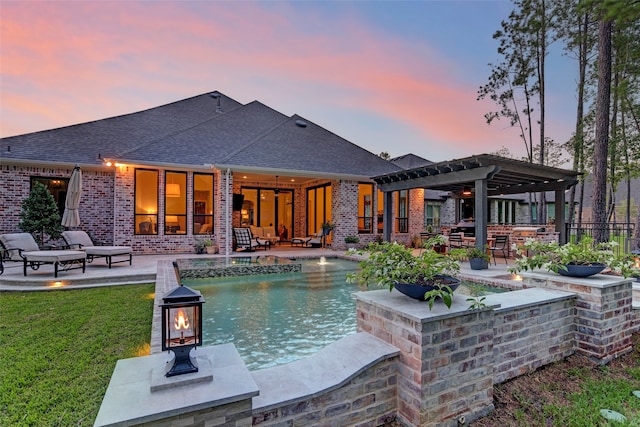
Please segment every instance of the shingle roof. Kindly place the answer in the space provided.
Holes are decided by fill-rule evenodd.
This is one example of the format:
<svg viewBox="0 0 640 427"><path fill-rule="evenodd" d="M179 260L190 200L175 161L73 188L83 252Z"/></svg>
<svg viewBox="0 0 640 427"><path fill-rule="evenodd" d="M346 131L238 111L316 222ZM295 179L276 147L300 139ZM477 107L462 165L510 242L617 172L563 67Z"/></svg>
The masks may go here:
<svg viewBox="0 0 640 427"><path fill-rule="evenodd" d="M289 117L257 101L244 105L218 92L213 92L130 114L44 131L10 137L2 138L2 158L19 160L90 164L102 164L99 156L125 162L138 162L195 166L224 164L258 168L284 169L337 174L371 176L397 171L401 168L315 124L297 115ZM216 111L219 98L222 111ZM213 99L212 94L221 96Z"/></svg>

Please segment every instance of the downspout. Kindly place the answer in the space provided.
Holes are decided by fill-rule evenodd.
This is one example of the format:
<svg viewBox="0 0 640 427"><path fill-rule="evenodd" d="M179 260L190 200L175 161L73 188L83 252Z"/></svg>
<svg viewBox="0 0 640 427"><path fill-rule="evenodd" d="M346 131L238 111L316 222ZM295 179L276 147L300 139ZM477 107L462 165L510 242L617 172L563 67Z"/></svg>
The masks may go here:
<svg viewBox="0 0 640 427"><path fill-rule="evenodd" d="M227 204L225 218L226 223L225 232L225 256L230 256L230 228L229 230L230 223L229 206L229 202L232 198L230 186L230 173L231 173L229 168L227 168L226 173L226 196Z"/></svg>

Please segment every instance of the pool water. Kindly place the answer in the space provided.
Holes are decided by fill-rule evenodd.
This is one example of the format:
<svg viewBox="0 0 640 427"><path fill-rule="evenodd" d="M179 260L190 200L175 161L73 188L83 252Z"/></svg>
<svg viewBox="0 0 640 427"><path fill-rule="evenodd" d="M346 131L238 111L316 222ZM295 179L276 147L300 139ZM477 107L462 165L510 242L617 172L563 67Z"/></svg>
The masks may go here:
<svg viewBox="0 0 640 427"><path fill-rule="evenodd" d="M346 274L359 268L355 262L329 257L323 266L318 259L298 261L302 264L302 272L202 279L183 279L181 283L201 292L206 301L203 307L203 345L214 345L233 342L250 371L288 363L308 356L343 337L356 332L355 301L351 294L362 289L357 285L345 283ZM460 286L455 293L465 293L464 286Z"/></svg>

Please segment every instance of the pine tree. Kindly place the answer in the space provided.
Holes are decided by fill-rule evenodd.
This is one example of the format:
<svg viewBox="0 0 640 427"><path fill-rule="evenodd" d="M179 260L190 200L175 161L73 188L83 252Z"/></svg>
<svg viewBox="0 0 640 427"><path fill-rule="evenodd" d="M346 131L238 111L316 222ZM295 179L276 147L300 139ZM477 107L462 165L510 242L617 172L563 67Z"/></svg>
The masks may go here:
<svg viewBox="0 0 640 427"><path fill-rule="evenodd" d="M61 223L61 218L54 198L44 185L40 182L36 182L27 198L23 201L20 216L19 228L23 231L33 234L40 246L44 241L44 235L46 234L52 239L57 239L61 237L61 233L64 228Z"/></svg>

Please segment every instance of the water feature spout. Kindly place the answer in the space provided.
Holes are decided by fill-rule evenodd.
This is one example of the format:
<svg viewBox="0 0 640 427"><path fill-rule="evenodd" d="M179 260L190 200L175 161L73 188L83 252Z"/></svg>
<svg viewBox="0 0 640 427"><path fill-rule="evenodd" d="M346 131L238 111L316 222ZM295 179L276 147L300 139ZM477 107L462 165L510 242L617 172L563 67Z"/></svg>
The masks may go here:
<svg viewBox="0 0 640 427"><path fill-rule="evenodd" d="M326 258L325 256L321 256L320 259L319 263L317 264L322 265L326 265L327 263Z"/></svg>

